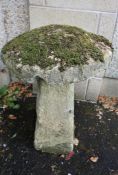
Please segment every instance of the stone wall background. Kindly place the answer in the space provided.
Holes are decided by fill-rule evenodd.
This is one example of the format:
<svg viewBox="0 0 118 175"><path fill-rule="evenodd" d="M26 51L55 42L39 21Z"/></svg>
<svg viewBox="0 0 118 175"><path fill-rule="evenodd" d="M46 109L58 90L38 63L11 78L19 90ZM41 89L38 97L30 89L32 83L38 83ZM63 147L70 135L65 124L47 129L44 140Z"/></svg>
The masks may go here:
<svg viewBox="0 0 118 175"><path fill-rule="evenodd" d="M87 80L75 85L75 91L76 93L74 98L84 100L96 101L99 94L109 96L118 96L118 0L67 0L69 1L61 0L4 0L0 0L0 50L4 44L14 37L24 32L34 28L49 24L67 24L76 26L81 27L90 32L96 33L104 36L113 42L114 50L112 61L109 66L109 68L106 72L104 79L93 77ZM0 86L9 82L9 78L8 74L4 70L4 65L0 61Z"/></svg>
<svg viewBox="0 0 118 175"><path fill-rule="evenodd" d="M17 36L22 33L29 30L29 1L27 0L0 0L0 52L1 50L1 49L5 44L6 43L16 36ZM4 85L9 83L10 79L8 72L5 66L0 59L0 86Z"/></svg>
<svg viewBox="0 0 118 175"><path fill-rule="evenodd" d="M61 0L30 0L30 26L31 28L35 28L44 25L51 24L49 23L58 24L68 24L73 25L84 28L88 31L93 32L97 34L103 35L109 39L112 40L116 23L117 15L118 4L118 0L67 0L69 1Z"/></svg>

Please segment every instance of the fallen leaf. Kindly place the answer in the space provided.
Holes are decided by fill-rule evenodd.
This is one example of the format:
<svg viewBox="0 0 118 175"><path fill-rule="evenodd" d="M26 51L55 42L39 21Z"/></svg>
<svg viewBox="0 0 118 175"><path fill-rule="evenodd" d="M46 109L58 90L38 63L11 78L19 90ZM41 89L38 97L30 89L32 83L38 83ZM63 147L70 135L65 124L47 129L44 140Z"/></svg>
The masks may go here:
<svg viewBox="0 0 118 175"><path fill-rule="evenodd" d="M54 172L54 171L56 167L56 165L52 165L51 168L53 172Z"/></svg>
<svg viewBox="0 0 118 175"><path fill-rule="evenodd" d="M117 109L118 99L117 97L109 97L103 96L99 96L98 100L99 104L100 102L104 108L107 109L112 112L113 111L116 109Z"/></svg>
<svg viewBox="0 0 118 175"><path fill-rule="evenodd" d="M18 118L14 115L11 114L7 117L12 120L16 120Z"/></svg>
<svg viewBox="0 0 118 175"><path fill-rule="evenodd" d="M89 158L91 159L90 160L95 163L98 161L99 157L97 156L93 156Z"/></svg>
<svg viewBox="0 0 118 175"><path fill-rule="evenodd" d="M108 104L104 104L103 106L105 109L109 109L109 105Z"/></svg>
<svg viewBox="0 0 118 175"><path fill-rule="evenodd" d="M102 119L102 116L99 114L95 115L100 119Z"/></svg>
<svg viewBox="0 0 118 175"><path fill-rule="evenodd" d="M75 154L74 151L72 151L66 156L65 160L70 160L74 155Z"/></svg>
<svg viewBox="0 0 118 175"><path fill-rule="evenodd" d="M13 134L11 138L13 139L14 138L18 135L17 134L16 132L15 134Z"/></svg>
<svg viewBox="0 0 118 175"><path fill-rule="evenodd" d="M99 111L99 115L103 115L103 112L101 111Z"/></svg>
<svg viewBox="0 0 118 175"><path fill-rule="evenodd" d="M3 144L3 147L6 148L7 146L7 144Z"/></svg>

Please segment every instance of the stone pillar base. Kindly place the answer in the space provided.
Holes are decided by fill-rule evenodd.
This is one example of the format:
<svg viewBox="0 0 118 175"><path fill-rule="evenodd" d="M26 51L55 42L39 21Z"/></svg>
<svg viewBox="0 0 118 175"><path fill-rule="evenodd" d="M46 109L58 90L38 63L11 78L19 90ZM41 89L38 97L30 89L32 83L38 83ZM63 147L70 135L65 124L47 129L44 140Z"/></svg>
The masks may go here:
<svg viewBox="0 0 118 175"><path fill-rule="evenodd" d="M38 82L37 103L36 109L37 113L37 117L35 133L35 138L34 143L35 147L37 150L41 150L44 152L54 153L58 154L67 153L73 150L74 127L74 84L68 84L70 83L64 84L48 84L42 80Z"/></svg>

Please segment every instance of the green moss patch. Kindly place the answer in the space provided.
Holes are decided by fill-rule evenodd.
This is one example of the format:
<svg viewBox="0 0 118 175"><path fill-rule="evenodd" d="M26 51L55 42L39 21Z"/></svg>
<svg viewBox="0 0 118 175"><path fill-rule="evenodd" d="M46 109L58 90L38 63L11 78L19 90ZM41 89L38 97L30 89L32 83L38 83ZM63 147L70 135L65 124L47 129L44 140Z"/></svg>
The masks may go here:
<svg viewBox="0 0 118 175"><path fill-rule="evenodd" d="M17 37L6 44L2 50L4 63L5 61L11 60L17 63L21 63L24 65L38 65L42 68L45 68L60 63L60 66L62 69L68 66L77 65L82 65L86 64L89 57L92 57L95 61L100 60L100 61L104 61L102 50L96 46L96 43L100 43L101 42L110 47L111 47L111 43L106 39L104 37L89 33L79 28L70 26L62 25L48 25L50 26L46 26L36 29L34 29Z"/></svg>

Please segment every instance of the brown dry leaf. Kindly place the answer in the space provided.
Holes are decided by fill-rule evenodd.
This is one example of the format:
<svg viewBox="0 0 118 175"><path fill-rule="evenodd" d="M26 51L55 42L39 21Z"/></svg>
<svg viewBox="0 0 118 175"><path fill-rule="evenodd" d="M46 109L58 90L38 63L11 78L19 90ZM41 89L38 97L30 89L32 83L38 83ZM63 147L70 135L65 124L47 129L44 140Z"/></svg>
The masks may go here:
<svg viewBox="0 0 118 175"><path fill-rule="evenodd" d="M98 161L99 157L97 156L93 156L89 158L91 159L90 160L95 163Z"/></svg>
<svg viewBox="0 0 118 175"><path fill-rule="evenodd" d="M106 109L110 109L108 110L113 111L117 108L116 105L118 105L118 98L116 97L111 97L99 96L98 100L100 104L101 102L102 106Z"/></svg>
<svg viewBox="0 0 118 175"><path fill-rule="evenodd" d="M12 120L16 120L18 118L14 115L11 114L7 117Z"/></svg>

